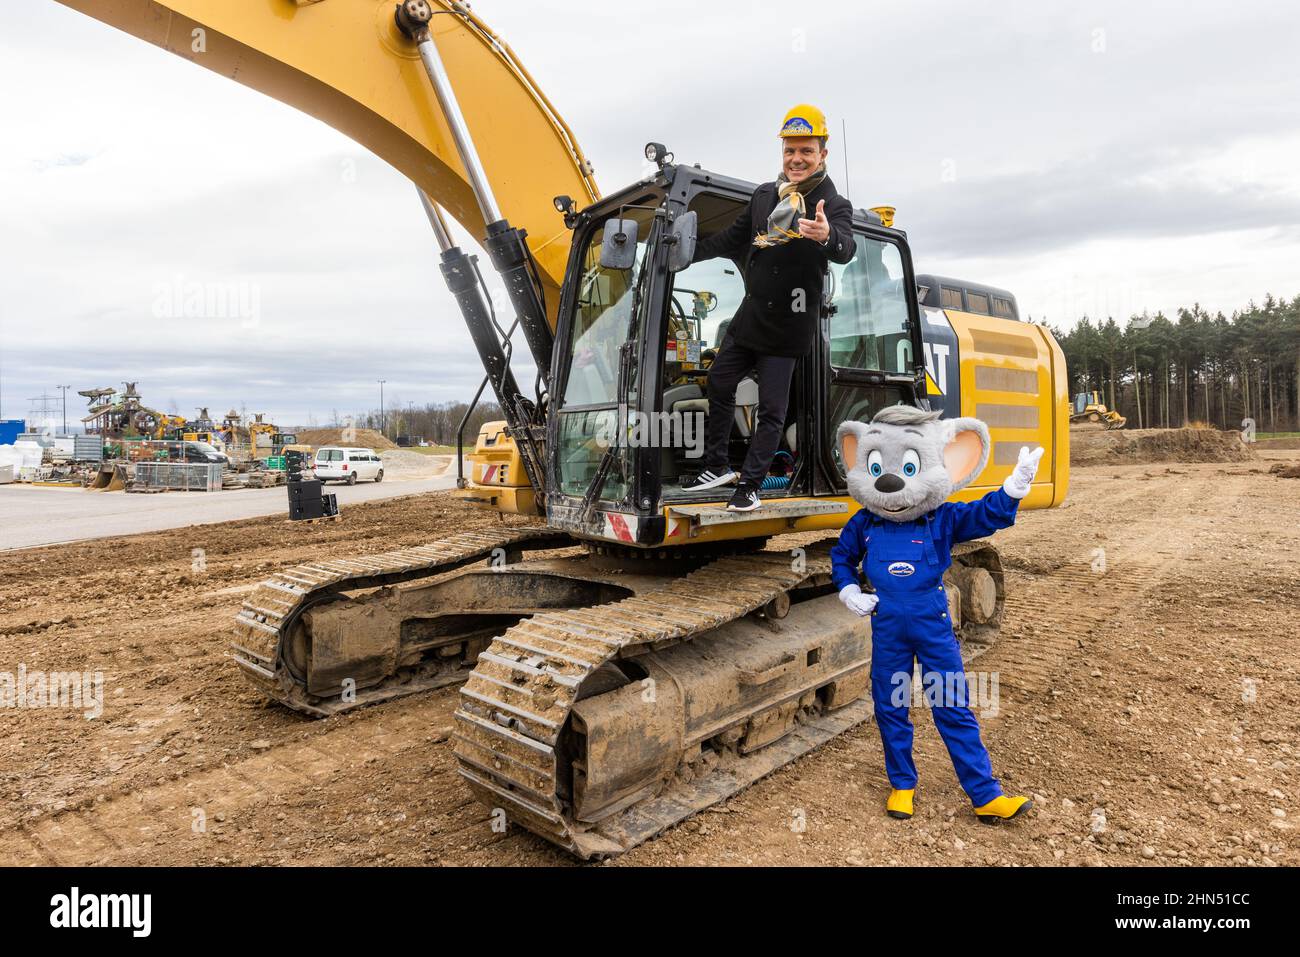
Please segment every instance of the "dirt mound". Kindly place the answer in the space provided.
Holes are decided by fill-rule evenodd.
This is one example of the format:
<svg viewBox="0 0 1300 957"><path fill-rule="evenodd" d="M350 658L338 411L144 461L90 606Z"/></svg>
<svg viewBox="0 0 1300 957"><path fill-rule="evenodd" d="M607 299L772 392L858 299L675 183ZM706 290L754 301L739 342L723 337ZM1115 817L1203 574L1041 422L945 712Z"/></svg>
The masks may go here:
<svg viewBox="0 0 1300 957"><path fill-rule="evenodd" d="M295 432L299 443L309 444L314 448L335 445L366 448L378 450L394 449L398 447L395 443L389 440L376 430L366 429L318 428L320 429L300 429Z"/></svg>
<svg viewBox="0 0 1300 957"><path fill-rule="evenodd" d="M1127 429L1107 431L1072 431L1070 435L1070 464L1079 466L1167 462L1192 463L1253 461L1258 458L1254 450L1244 443L1239 432L1204 429L1160 429L1132 430Z"/></svg>
<svg viewBox="0 0 1300 957"><path fill-rule="evenodd" d="M454 457L443 455L427 455L404 449L386 450L382 455L385 478L404 479L409 478L413 479L437 477L446 473L454 461Z"/></svg>

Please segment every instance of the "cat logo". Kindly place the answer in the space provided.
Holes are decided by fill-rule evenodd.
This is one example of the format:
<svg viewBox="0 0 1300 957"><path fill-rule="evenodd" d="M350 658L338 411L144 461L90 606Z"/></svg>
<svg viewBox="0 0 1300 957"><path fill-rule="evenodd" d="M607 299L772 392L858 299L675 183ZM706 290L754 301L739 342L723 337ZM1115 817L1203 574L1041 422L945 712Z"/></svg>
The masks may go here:
<svg viewBox="0 0 1300 957"><path fill-rule="evenodd" d="M927 398L932 409L942 411L946 417L954 418L960 415L960 360L957 336L944 311L936 308L927 307L922 309L923 355Z"/></svg>
<svg viewBox="0 0 1300 957"><path fill-rule="evenodd" d="M897 561L889 564L887 568L889 574L898 577L907 577L915 573L915 568L912 564L902 561Z"/></svg>

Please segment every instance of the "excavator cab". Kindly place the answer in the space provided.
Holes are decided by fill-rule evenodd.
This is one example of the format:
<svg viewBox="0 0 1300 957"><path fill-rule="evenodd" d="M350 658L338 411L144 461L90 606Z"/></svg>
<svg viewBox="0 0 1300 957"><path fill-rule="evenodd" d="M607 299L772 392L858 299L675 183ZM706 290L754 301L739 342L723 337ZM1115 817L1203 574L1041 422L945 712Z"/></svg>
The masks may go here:
<svg viewBox="0 0 1300 957"><path fill-rule="evenodd" d="M681 544L705 534L719 493L683 491L681 477L702 467L709 367L744 296L741 263L719 258L673 267L674 247L724 230L747 205L753 184L691 166L663 164L655 176L572 215L572 252L559 305L553 357L545 508L549 523L578 533L638 546ZM858 252L848 265L831 265L821 333L814 349L797 366L781 444L763 488L764 507L744 520L718 521L708 537L764 536L775 508L782 524L826 513L817 496L845 495L845 477L834 443L834 431L844 419L868 417L886 404L919 404L924 391L920 322L909 248L903 232L883 226L876 214L859 210L854 221ZM757 383L750 377L739 385L730 453L735 466L743 460L757 415ZM634 242L633 255L608 256L609 242ZM674 227L694 221L694 237Z"/></svg>

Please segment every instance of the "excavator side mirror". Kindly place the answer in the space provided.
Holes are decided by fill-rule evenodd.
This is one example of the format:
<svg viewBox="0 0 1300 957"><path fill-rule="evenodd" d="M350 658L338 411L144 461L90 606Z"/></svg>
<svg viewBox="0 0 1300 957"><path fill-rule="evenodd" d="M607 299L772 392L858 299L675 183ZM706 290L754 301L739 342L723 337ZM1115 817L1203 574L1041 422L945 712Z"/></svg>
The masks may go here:
<svg viewBox="0 0 1300 957"><path fill-rule="evenodd" d="M616 218L605 221L600 254L600 265L603 269L624 271L632 269L635 264L637 247L638 223L634 220L626 218Z"/></svg>
<svg viewBox="0 0 1300 957"><path fill-rule="evenodd" d="M696 211L691 211L678 216L672 225L672 241L669 251L669 270L675 273L687 268L691 264L696 250L698 219Z"/></svg>

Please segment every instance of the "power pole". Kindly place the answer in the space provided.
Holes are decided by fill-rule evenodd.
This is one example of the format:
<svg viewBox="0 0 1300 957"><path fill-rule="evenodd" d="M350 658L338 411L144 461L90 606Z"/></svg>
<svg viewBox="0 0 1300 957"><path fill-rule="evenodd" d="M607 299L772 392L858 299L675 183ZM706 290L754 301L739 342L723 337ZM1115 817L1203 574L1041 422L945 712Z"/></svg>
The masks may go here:
<svg viewBox="0 0 1300 957"><path fill-rule="evenodd" d="M29 425L29 430L34 432L52 428L50 421L53 416L52 404L54 397L42 392L41 396L33 397L29 400L31 404L31 411L29 415L33 422L40 422L39 426Z"/></svg>
<svg viewBox="0 0 1300 957"><path fill-rule="evenodd" d="M385 427L384 400L383 387L386 380L380 379L378 383L380 387L380 404L381 426L380 431L384 435Z"/></svg>
<svg viewBox="0 0 1300 957"><path fill-rule="evenodd" d="M66 385L55 386L62 391L62 434L66 436L68 433L67 426L66 399L67 390L72 386Z"/></svg>

